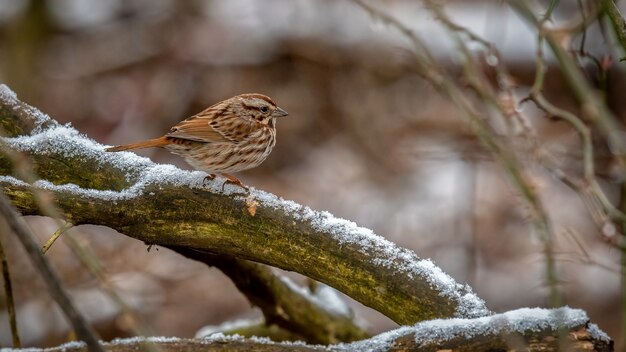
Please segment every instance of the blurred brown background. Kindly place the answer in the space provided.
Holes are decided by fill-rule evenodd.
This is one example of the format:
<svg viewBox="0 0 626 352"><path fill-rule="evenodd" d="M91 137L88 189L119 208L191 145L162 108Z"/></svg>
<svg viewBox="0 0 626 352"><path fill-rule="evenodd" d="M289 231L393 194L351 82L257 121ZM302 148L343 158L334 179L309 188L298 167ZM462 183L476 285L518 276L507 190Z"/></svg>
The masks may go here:
<svg viewBox="0 0 626 352"><path fill-rule="evenodd" d="M264 165L240 175L242 182L353 221L434 261L458 281L469 283L491 309L499 312L520 307L547 305L542 247L528 219L527 209L501 168L481 146L462 117L425 82L413 72L406 39L348 1L314 0L223 1L127 0L0 0L0 81L9 85L23 100L103 144L117 144L158 136L182 119L218 101L240 93L256 92L269 95L291 114L278 122L278 144ZM106 228L81 225L77 238L91 245L121 296L141 313L155 335L190 337L203 326L234 319L259 316L221 273L185 259L165 249L146 251L145 245ZM539 167L530 170L555 228L559 278L569 306L585 309L593 321L619 341L620 251L602 240L616 228L595 224L580 197ZM534 73L535 34L501 1L457 1L446 5L450 17L496 43L517 83L520 100L526 94ZM14 282L20 332L25 346L47 346L68 340L68 326L13 238L1 233L0 238L6 245ZM76 300L106 339L125 335L127 330L117 308L62 242L58 241L48 254ZM580 147L576 133L564 123L547 120L529 103L519 106L546 150L554 154L563 169L576 175L581 173ZM455 73L457 58L445 33L416 1L385 1L377 4L410 26L430 45L436 56ZM614 173L602 147L598 147L598 174L607 194L617 204L622 175ZM546 82L546 95L560 106L579 109L554 66ZM617 63L606 82L610 105L623 119L623 77ZM594 55L616 55L597 25L588 30L585 49ZM396 325L379 314L352 302L359 316L374 334ZM182 160L158 149L139 152L158 162L189 168ZM56 229L50 219L28 218L43 243ZM563 2L554 13L556 23L577 16L576 2ZM11 345L6 310L0 310L0 346Z"/></svg>

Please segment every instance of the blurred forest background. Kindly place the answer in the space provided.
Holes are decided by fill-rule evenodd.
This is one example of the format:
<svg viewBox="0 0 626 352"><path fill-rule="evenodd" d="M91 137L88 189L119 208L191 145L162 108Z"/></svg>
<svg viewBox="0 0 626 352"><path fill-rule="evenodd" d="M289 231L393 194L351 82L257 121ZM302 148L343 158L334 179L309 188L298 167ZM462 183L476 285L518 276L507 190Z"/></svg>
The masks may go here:
<svg viewBox="0 0 626 352"><path fill-rule="evenodd" d="M528 209L501 166L481 144L462 115L413 70L408 39L350 1L316 0L188 0L0 0L0 81L9 85L23 100L102 143L111 145L159 136L177 122L218 101L240 93L259 92L270 96L291 115L278 122L278 144L264 165L239 175L244 183L354 221L438 264L458 281L469 283L490 309L500 312L520 307L548 305L542 244L530 223ZM155 335L190 337L205 325L260 316L223 274L163 249L152 248L103 227L80 226L75 236L93 250L119 294L140 313ZM568 306L585 309L593 321L620 343L620 251L615 242L621 227L596 212L580 196L526 154L527 170L554 229L554 249L559 283ZM503 1L448 1L444 7L451 19L493 42L503 56L476 58L486 68L503 59L516 86L512 106L526 121L511 128L511 146L522 145L525 137L519 131L530 128L539 142L539 149L549 154L563 172L574 175L582 174L581 147L577 133L566 123L548 118L531 103L518 104L534 81L537 34ZM0 233L11 267L22 343L26 346L49 346L68 340L70 329L17 243ZM578 61L620 121L625 121L624 67L607 22L595 22L581 35L564 38L564 44L577 51L584 39L584 53ZM118 308L61 240L47 254L79 305L105 339L129 335ZM445 31L420 2L392 0L375 3L410 27L425 41L441 65L452 72L459 72L458 55ZM625 175L601 138L594 139L596 176L606 195L617 205ZM543 92L554 104L576 113L581 111L552 57L547 56L548 69ZM589 10L587 1L562 1L552 13L555 26L576 19ZM352 301L359 317L373 334L395 327L394 322ZM27 219L42 243L57 229L52 221L33 216ZM189 168L184 161L160 149L139 152L155 161ZM12 345L4 300L0 300L0 346Z"/></svg>

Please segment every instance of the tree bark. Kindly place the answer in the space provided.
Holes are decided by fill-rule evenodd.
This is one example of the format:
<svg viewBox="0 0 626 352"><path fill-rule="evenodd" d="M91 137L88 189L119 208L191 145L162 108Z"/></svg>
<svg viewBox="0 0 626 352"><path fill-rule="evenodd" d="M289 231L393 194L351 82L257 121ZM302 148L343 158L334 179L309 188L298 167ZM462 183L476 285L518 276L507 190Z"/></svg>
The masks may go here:
<svg viewBox="0 0 626 352"><path fill-rule="evenodd" d="M35 174L48 182L36 182L33 186L13 177L1 177L0 185L22 215L40 215L41 211L33 196L33 188L50 190L56 205L70 223L104 225L149 244L192 248L254 261L300 273L333 287L362 303L379 311L400 324L411 324L428 319L452 317L475 317L489 314L482 300L472 293L468 286L459 284L429 261L418 258L414 252L400 248L368 230L324 212L317 212L261 191L253 190L247 198L238 193L231 194L219 192L222 180L210 181L206 187L202 185L203 176L175 169L180 178L157 174L165 170L143 158L103 152L103 146L94 143L67 127L62 127L35 109L18 100L4 85L0 97L0 124L8 137L33 135L19 138L5 138L5 148L25 154L32 160ZM0 160L0 175L14 175L13 163L5 155ZM132 197L114 193L134 188Z"/></svg>
<svg viewBox="0 0 626 352"><path fill-rule="evenodd" d="M435 337L424 339L424 329L419 324L414 327L407 327L385 333L371 339L351 344L342 344L325 346L274 342L267 339L254 338L250 339L237 336L213 335L207 339L135 338L117 340L102 344L107 351L121 351L138 350L149 343L163 352L198 351L262 351L266 352L309 351L350 352L356 351L439 352L445 351L464 352L497 351L540 351L544 352L559 351L585 352L589 351L608 352L613 351L613 342L593 333L587 323L570 324L562 323L561 328L565 329L562 334L563 338L559 339L558 330L546 326L540 327L536 326L520 331L513 331L506 325L506 321L501 321L502 324L495 324L489 332L467 337L458 328L467 322L440 325L433 330L425 329ZM71 343L45 350L48 352L82 352L87 350L84 344ZM471 318L466 324L472 324Z"/></svg>
<svg viewBox="0 0 626 352"><path fill-rule="evenodd" d="M317 212L261 191L253 190L247 197L235 192L220 192L221 181L213 181L203 185L204 175L158 165L130 154L105 154L102 146L57 123L19 100L6 86L0 85L0 127L4 130L3 146L4 154L0 157L0 186L22 215L43 215L33 192L48 192L67 220L74 224L95 224L107 226L146 243L178 248L183 251L195 250L257 262L297 272L327 284L386 315L400 324L411 325L424 320L455 317L467 319L433 320L402 328L350 344L319 346L283 343L218 335L205 340L167 339L148 339L166 351L316 351L320 350L341 351L433 351L445 349L459 351L503 350L525 348L530 351L572 350L577 351L612 351L612 340L595 328L590 328L585 312L568 309L529 311L493 315L467 285L460 285L429 261L419 259L413 252L400 248L365 229L324 212ZM28 183L15 168L21 159L6 156L18 153L27 155L41 181ZM118 351L141 347L147 340L138 338L104 343L106 350ZM257 277L269 285L263 289L279 298L281 287L271 287L272 279L260 270ZM87 348L84 344L62 345L51 351L82 351ZM243 265L251 271L257 270L256 264L236 261L232 265ZM258 305L267 304L258 296ZM279 307L275 301L267 306ZM239 283L242 288L251 283Z"/></svg>
<svg viewBox="0 0 626 352"><path fill-rule="evenodd" d="M356 341L369 337L368 333L354 323L352 317L346 316L330 311L319 303L312 301L310 297L295 291L267 267L259 264L222 255L218 255L177 247L169 247L188 258L196 260L217 268L229 277L250 302L262 310L267 324L274 324L288 331L298 334L311 343L327 344Z"/></svg>

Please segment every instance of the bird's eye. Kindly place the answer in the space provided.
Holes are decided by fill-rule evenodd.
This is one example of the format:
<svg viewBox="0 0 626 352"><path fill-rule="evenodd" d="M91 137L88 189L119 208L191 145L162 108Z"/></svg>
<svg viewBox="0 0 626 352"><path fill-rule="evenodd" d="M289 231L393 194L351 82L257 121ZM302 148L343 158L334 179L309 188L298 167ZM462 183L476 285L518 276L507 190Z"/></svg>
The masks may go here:
<svg viewBox="0 0 626 352"><path fill-rule="evenodd" d="M266 106L262 106L260 109L263 113L267 113L269 110L270 109Z"/></svg>

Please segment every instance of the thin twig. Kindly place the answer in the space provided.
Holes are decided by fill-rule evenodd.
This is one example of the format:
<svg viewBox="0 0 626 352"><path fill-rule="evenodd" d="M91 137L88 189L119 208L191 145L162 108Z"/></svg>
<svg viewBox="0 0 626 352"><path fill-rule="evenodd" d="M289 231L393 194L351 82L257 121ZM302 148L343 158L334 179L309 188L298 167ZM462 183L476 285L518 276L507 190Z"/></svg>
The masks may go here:
<svg viewBox="0 0 626 352"><path fill-rule="evenodd" d="M551 20L552 14L554 10L558 4L559 0L551 0L542 18L542 22L545 22Z"/></svg>
<svg viewBox="0 0 626 352"><path fill-rule="evenodd" d="M38 244L34 238L34 236L21 217L14 209L4 194L0 194L0 214L14 233L16 234L33 264L39 271L47 286L50 294L55 300L72 324L79 338L86 343L90 351L104 352L103 348L98 341L98 335L86 321L76 308L70 299L67 293L60 283L60 280L49 264L43 253L41 252Z"/></svg>
<svg viewBox="0 0 626 352"><path fill-rule="evenodd" d="M439 21L449 30L459 49L465 58L463 67L471 87L484 99L488 102L504 116L514 118L522 128L522 132L523 140L529 143L532 149L537 149L536 137L529 123L520 113L516 108L515 100L514 87L511 77L505 64L502 56L494 44L486 40L469 29L459 25L451 20L444 11L442 5L438 2L428 0L426 3ZM465 35L469 40L477 43L484 47L488 56L495 57L495 63L488 63L494 70L496 76L496 80L501 92L496 91L492 89L488 79L481 71L474 61L466 42L459 34ZM504 120L507 125L509 120ZM499 93L503 93L502 98Z"/></svg>
<svg viewBox="0 0 626 352"><path fill-rule="evenodd" d="M521 101L530 100L540 109L547 113L552 118L558 118L570 124L578 133L581 139L583 154L583 166L584 182L566 181L564 175L558 176L562 181L573 188L581 194L590 194L597 199L606 213L612 217L620 219L626 219L626 215L614 206L607 197L595 178L594 155L593 145L590 128L577 116L570 112L554 105L544 97L542 93L547 68L545 61L543 50L543 44L545 40L546 31L543 26L549 18L544 17L538 24L536 60L535 61L536 69L534 81L528 97ZM583 23L587 17L584 13L583 15ZM549 170L553 173L559 173L552 169ZM603 226L605 221L598 225Z"/></svg>
<svg viewBox="0 0 626 352"><path fill-rule="evenodd" d="M621 273L620 280L622 292L621 293L621 312L620 310L621 315L620 319L621 325L620 329L622 334L622 336L626 336L626 246L624 246L621 251ZM620 207L623 212L626 212L626 182L621 183L621 192ZM620 224L620 226L622 233L622 239L626 239L626 219L623 219Z"/></svg>
<svg viewBox="0 0 626 352"><path fill-rule="evenodd" d="M547 29L533 12L527 1L521 0L509 0L509 4L519 15L542 33L547 43L551 49L564 77L568 84L573 94L580 104L585 114L592 122L596 123L600 130L605 136L611 151L620 163L622 169L626 164L626 141L623 140L623 135L626 131L613 114L588 81L581 69L572 58L569 52L562 47L554 30Z"/></svg>
<svg viewBox="0 0 626 352"><path fill-rule="evenodd" d="M117 292L112 284L110 279L106 271L93 252L85 245L75 238L74 233L68 233L68 236L64 236L63 240L77 257L83 266L87 268L93 276L97 279L100 286L103 290L115 303L119 307L121 314L128 326L130 331L137 336L153 336L152 332L146 325L138 314L129 306ZM158 351L158 346L152 343L148 343L144 346L147 351ZM76 232L76 227L71 230Z"/></svg>
<svg viewBox="0 0 626 352"><path fill-rule="evenodd" d="M552 246L552 230L545 210L526 175L521 169L515 154L503 145L502 141L476 109L469 98L447 72L439 68L421 39L409 28L393 17L377 9L361 0L352 1L363 8L374 17L379 19L396 29L401 33L408 37L413 44L418 72L427 80L461 112L465 115L472 128L483 144L492 152L496 159L509 174L513 183L532 209L535 227L544 243L544 253L546 260L546 271L547 281L551 283L557 282L555 265L551 250ZM466 74L483 98L497 106L498 110L502 110L502 105L498 103L491 90L480 84L480 75L466 52L466 58L464 67ZM562 297L556 284L550 284L550 304L554 306L561 306ZM437 6L430 1L431 10L435 11ZM463 29L463 33L468 33L472 36L471 32ZM464 45L458 48L463 49Z"/></svg>
<svg viewBox="0 0 626 352"><path fill-rule="evenodd" d="M151 331L132 309L117 293L111 285L105 272L96 257L86 247L81 245L70 236L64 236L65 242L68 246L81 262L92 274L98 281L103 289L118 306L122 313L129 323L130 330L137 335L142 335L146 336L151 335ZM61 213L52 201L54 198L49 196L39 189L33 189L33 194L37 204L43 214L50 217L56 221L59 227L42 248L42 253L45 254L54 243L62 234L71 229L73 225L67 221L63 222ZM36 176L29 158L21 153L15 152L8 148L2 148L3 152L10 158L14 165L14 169L23 179L32 184L37 180ZM146 344L146 348L150 351L154 351L154 346ZM4 143L0 141L0 147L4 147Z"/></svg>
<svg viewBox="0 0 626 352"><path fill-rule="evenodd" d="M549 298L551 306L560 306L562 302L562 295L559 288L553 251L553 234L549 219L536 191L527 178L522 168L522 164L518 159L513 151L505 147L502 142L494 138L496 134L486 122L482 121L483 126L478 134L483 141L489 141L488 145L495 154L496 158L509 173L512 178L513 183L530 206L533 212L534 225L543 243L543 251L545 259L545 273L550 293ZM498 62L496 66L496 72L498 76L498 82L506 93L509 99L513 99L513 89L508 83L508 75L497 50L493 45L467 29L453 23L447 16L440 4L430 0L425 3L433 13L451 33L452 38L456 43L458 49L464 56L463 67L465 75L474 89L485 102L489 103L504 116L517 115L515 109L509 109L506 105L501 103L498 97L498 92L491 88L489 82L473 60L465 41L460 38L459 33L466 34L472 40L480 43L490 50L491 55L496 55ZM534 138L529 131L528 139ZM518 116L519 120L523 122L523 118Z"/></svg>
<svg viewBox="0 0 626 352"><path fill-rule="evenodd" d="M537 107L547 113L552 118L557 118L567 122L574 127L580 136L582 142L583 160L583 171L584 177L588 182L595 178L593 148L590 129L574 114L558 107L549 102L540 92L531 92L529 99L534 102Z"/></svg>
<svg viewBox="0 0 626 352"><path fill-rule="evenodd" d="M618 40L623 50L626 51L626 22L624 18L621 14L617 5L613 0L602 0L602 8L604 12L609 18L614 30Z"/></svg>
<svg viewBox="0 0 626 352"><path fill-rule="evenodd" d="M560 260L566 260L573 263L579 263L587 265L593 265L606 270L610 272L619 274L620 270L617 268L609 266L605 264L601 263L592 257L591 255L586 249L582 239L578 236L571 230L567 230L563 233L566 235L566 238L570 238L575 245L578 250L579 251L575 253L578 260L574 259L566 258ZM556 253L566 255L569 253Z"/></svg>
<svg viewBox="0 0 626 352"><path fill-rule="evenodd" d="M364 0L351 0L367 12L373 18L381 21L397 30L406 37L408 38L415 50L412 51L415 56L418 63L420 63L419 67L419 73L432 82L438 82L440 78L438 75L439 71L435 64L437 62L430 52L425 44L419 36L417 36L413 30L403 24L394 17L386 13L380 11L376 8L369 4ZM433 70L428 70L429 66ZM429 65L424 65L425 62Z"/></svg>
<svg viewBox="0 0 626 352"><path fill-rule="evenodd" d="M47 252L58 238L69 229L73 226L70 222L66 222L54 232L52 236L45 243L42 248L42 253L47 253Z"/></svg>
<svg viewBox="0 0 626 352"><path fill-rule="evenodd" d="M2 275L4 284L4 288L7 304L7 308L12 337L13 348L20 348L21 346L17 325L15 306L9 269L9 265L1 241L0 243L0 265L2 268Z"/></svg>
<svg viewBox="0 0 626 352"><path fill-rule="evenodd" d="M584 52L585 45L586 43L587 31L586 26L585 28L582 32L581 36L581 40L579 50L580 53ZM577 0L577 4L582 17L582 21L586 21L586 15L582 1L583 0Z"/></svg>

